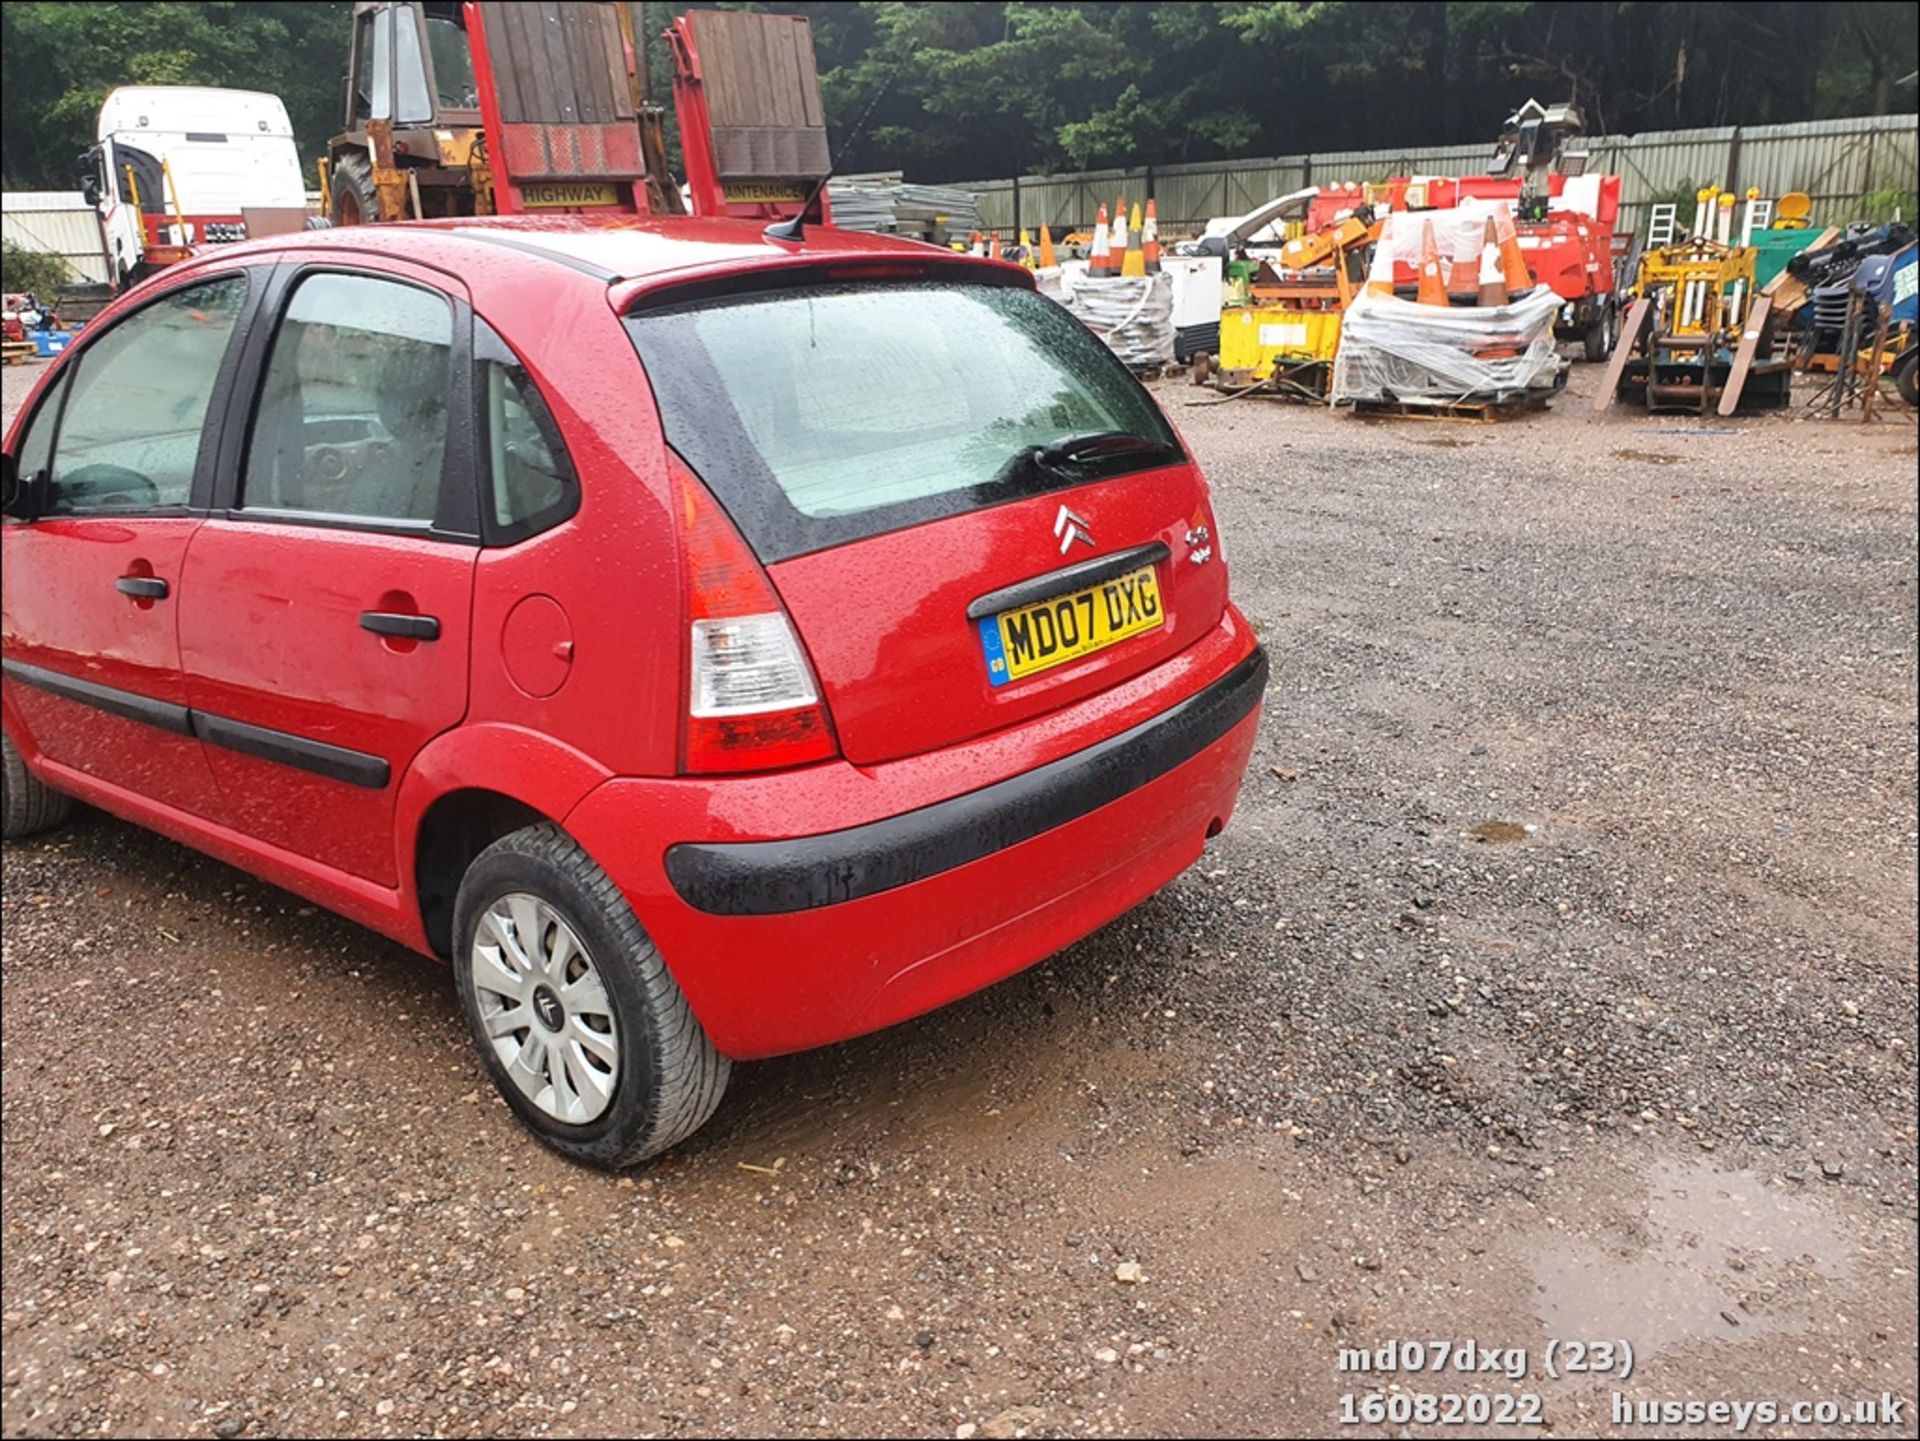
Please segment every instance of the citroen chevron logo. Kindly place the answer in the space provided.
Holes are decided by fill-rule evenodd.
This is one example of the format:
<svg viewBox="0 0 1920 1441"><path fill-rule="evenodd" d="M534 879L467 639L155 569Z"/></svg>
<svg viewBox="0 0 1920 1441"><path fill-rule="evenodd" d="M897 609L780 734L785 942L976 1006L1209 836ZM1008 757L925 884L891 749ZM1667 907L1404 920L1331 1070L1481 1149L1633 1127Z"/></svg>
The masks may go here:
<svg viewBox="0 0 1920 1441"><path fill-rule="evenodd" d="M1086 519L1073 511L1063 503L1059 509L1052 531L1060 540L1060 552L1065 555L1076 540L1091 546L1095 545L1094 539L1086 527Z"/></svg>

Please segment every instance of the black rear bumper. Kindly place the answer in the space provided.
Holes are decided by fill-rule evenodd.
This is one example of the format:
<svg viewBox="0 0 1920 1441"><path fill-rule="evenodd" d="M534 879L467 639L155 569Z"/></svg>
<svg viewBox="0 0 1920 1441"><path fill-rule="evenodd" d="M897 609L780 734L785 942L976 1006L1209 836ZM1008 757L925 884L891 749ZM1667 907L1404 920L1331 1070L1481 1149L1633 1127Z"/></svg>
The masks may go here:
<svg viewBox="0 0 1920 1441"><path fill-rule="evenodd" d="M1124 796L1205 750L1257 707L1267 683L1270 663L1259 647L1218 681L1159 715L1085 749L1009 779L905 814L822 835L778 841L678 844L666 852L667 876L682 899L701 911L722 915L765 915L795 912L857 899L925 879L1042 834Z"/></svg>

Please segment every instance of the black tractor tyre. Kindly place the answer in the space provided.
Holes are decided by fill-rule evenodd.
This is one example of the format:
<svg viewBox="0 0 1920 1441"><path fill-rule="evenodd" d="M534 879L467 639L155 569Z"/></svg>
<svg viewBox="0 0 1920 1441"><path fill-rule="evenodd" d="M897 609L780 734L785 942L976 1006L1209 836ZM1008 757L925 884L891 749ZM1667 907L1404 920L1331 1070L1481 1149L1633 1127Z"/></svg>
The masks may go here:
<svg viewBox="0 0 1920 1441"><path fill-rule="evenodd" d="M1584 360L1590 363L1604 362L1609 358L1617 341L1619 322L1618 310L1610 300L1602 303L1594 321L1584 330L1582 338Z"/></svg>
<svg viewBox="0 0 1920 1441"><path fill-rule="evenodd" d="M1903 402L1910 408L1920 409L1920 348L1910 346L1895 362L1892 368L1896 391Z"/></svg>
<svg viewBox="0 0 1920 1441"><path fill-rule="evenodd" d="M340 158L333 166L330 177L331 199L331 225L348 226L376 222L379 214L377 196L372 178L370 162L364 156L351 155Z"/></svg>

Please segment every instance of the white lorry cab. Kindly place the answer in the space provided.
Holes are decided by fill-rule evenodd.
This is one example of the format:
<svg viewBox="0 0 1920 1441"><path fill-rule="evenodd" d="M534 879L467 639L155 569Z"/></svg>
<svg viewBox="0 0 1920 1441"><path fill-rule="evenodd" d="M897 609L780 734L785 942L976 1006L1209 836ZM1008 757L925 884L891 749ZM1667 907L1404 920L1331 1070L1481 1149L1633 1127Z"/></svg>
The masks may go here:
<svg viewBox="0 0 1920 1441"><path fill-rule="evenodd" d="M97 142L83 160L81 188L100 215L109 270L118 289L188 255L192 248L302 229L307 216L304 180L289 117L279 97L259 92L199 87L118 87L106 97L98 117Z"/></svg>

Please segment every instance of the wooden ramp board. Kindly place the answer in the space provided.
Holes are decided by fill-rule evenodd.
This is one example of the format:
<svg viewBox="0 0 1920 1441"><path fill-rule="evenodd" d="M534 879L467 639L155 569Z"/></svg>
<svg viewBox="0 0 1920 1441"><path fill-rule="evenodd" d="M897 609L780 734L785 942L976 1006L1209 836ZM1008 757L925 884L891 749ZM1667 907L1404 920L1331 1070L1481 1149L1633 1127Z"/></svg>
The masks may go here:
<svg viewBox="0 0 1920 1441"><path fill-rule="evenodd" d="M1757 298L1750 311L1724 388L1719 398L1718 415L1729 418L1736 412L1759 346L1771 323L1772 296L1764 293Z"/></svg>
<svg viewBox="0 0 1920 1441"><path fill-rule="evenodd" d="M1650 297L1642 297L1634 302L1618 335L1600 387L1594 398L1592 407L1595 412L1604 412L1612 402L1618 390L1624 370L1650 323L1654 304Z"/></svg>

